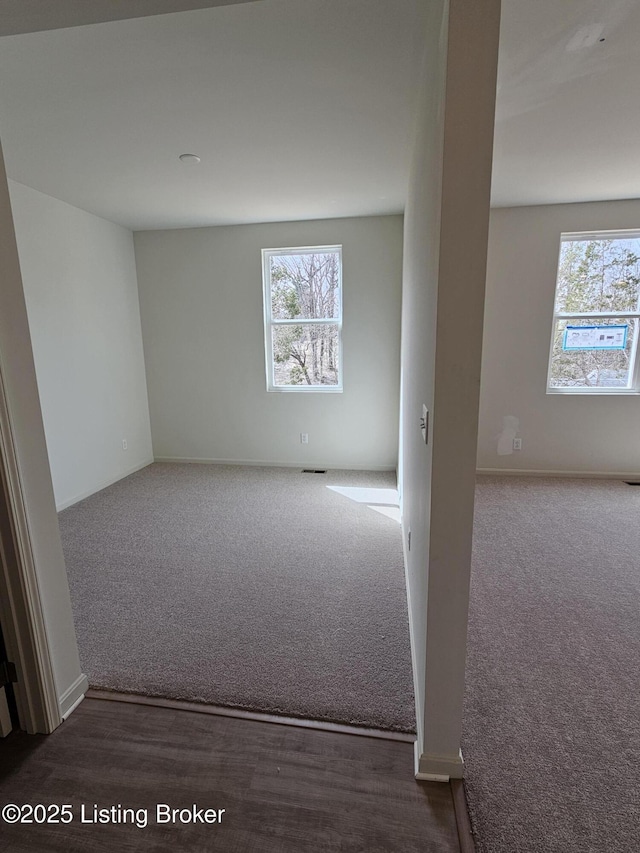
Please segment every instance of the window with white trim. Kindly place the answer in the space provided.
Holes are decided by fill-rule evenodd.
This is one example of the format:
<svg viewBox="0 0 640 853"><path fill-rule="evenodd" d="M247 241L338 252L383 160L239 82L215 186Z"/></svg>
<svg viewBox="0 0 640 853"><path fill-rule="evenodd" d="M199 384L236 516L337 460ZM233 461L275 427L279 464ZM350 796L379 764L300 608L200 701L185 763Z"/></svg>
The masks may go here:
<svg viewBox="0 0 640 853"><path fill-rule="evenodd" d="M342 293L341 246L262 249L267 390L272 391L311 391L342 392Z"/></svg>
<svg viewBox="0 0 640 853"><path fill-rule="evenodd" d="M612 394L640 393L640 376L638 338L640 319L640 231L562 234L559 258L547 389L547 393Z"/></svg>

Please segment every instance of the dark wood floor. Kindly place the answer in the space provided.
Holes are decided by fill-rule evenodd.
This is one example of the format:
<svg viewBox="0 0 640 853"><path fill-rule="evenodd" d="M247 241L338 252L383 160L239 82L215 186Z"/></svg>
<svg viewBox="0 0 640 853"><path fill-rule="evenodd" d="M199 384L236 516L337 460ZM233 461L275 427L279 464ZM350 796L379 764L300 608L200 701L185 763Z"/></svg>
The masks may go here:
<svg viewBox="0 0 640 853"><path fill-rule="evenodd" d="M48 737L14 733L0 743L0 804L72 804L74 821L66 825L8 825L0 820L0 853L115 851L223 851L227 853L315 853L341 851L373 853L456 853L460 850L450 786L442 783L416 783L412 777L413 748L411 744L158 708L86 699L61 728ZM201 807L225 811L220 824L156 824L156 803L179 808ZM148 825L80 823L82 803L87 817L97 808L119 806L148 811Z"/></svg>

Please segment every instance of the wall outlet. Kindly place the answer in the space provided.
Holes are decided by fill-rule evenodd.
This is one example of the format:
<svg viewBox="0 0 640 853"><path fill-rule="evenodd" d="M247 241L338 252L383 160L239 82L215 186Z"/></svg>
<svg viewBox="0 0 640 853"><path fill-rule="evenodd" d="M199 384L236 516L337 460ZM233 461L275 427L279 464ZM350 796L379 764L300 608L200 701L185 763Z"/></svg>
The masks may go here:
<svg viewBox="0 0 640 853"><path fill-rule="evenodd" d="M128 448L128 443L126 439L123 439L122 442L122 447L123 451L126 451Z"/></svg>
<svg viewBox="0 0 640 853"><path fill-rule="evenodd" d="M300 436L300 442L303 444L308 444L309 442L309 435L306 433L301 433Z"/></svg>
<svg viewBox="0 0 640 853"><path fill-rule="evenodd" d="M513 450L516 451L521 451L522 449L522 439L520 438L514 438L513 441Z"/></svg>

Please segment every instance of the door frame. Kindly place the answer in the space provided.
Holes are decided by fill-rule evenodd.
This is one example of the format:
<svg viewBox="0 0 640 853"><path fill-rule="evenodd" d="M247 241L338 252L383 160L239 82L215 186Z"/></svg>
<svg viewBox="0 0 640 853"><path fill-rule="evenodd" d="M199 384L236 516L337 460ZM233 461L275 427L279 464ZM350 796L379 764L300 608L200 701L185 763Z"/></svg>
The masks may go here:
<svg viewBox="0 0 640 853"><path fill-rule="evenodd" d="M17 456L15 450L11 420L5 390L2 365L0 361L0 615L7 654L16 667L18 680L14 687L20 725L29 733L50 733L62 722L53 672L51 652L44 619Z"/></svg>

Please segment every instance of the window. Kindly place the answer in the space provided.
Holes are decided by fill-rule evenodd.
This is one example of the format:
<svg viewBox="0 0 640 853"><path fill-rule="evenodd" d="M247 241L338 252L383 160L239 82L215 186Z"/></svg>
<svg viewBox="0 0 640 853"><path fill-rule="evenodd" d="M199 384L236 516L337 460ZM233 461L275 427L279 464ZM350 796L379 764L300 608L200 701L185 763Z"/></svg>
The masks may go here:
<svg viewBox="0 0 640 853"><path fill-rule="evenodd" d="M342 300L341 246L324 246L320 247L263 250L263 274L267 387L268 391L342 391L342 350L341 346Z"/></svg>
<svg viewBox="0 0 640 853"><path fill-rule="evenodd" d="M619 394L639 392L638 339L640 316L640 231L587 234L563 234L561 238L547 389L547 393L582 393Z"/></svg>

